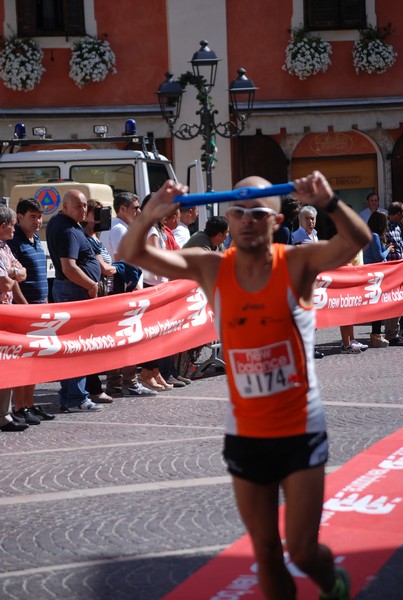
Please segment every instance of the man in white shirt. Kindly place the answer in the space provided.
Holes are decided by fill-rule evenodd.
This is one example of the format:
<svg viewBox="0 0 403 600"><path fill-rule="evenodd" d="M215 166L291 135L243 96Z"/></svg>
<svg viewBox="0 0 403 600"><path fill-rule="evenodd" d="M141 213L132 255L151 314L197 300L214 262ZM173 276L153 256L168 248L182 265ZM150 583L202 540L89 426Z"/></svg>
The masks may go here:
<svg viewBox="0 0 403 600"><path fill-rule="evenodd" d="M315 207L307 205L302 208L299 213L298 216L300 226L293 234L294 241L296 245L301 244L310 243L314 243L318 242L317 232L315 228L316 223L317 211Z"/></svg>
<svg viewBox="0 0 403 600"><path fill-rule="evenodd" d="M111 230L100 233L100 239L108 251L114 262L121 261L118 251L118 247L122 238L125 236L129 226L136 217L140 214L141 210L138 196L130 192L121 192L116 195L114 199L114 209L117 215L112 219L111 226ZM126 395L137 396L150 396L157 395L157 392L148 389L141 384L137 378L137 365L123 367L119 369L106 372L106 394L117 397Z"/></svg>
<svg viewBox="0 0 403 600"><path fill-rule="evenodd" d="M367 223L370 216L373 212L378 211L388 215L388 211L382 208L379 208L379 198L376 192L371 192L367 197L368 207L362 210L358 215Z"/></svg>
<svg viewBox="0 0 403 600"><path fill-rule="evenodd" d="M189 225L193 224L196 220L198 215L198 207L193 207L189 208L180 208L180 221L177 226L173 231L175 239L178 245L182 248L186 242L190 239L190 235Z"/></svg>
<svg viewBox="0 0 403 600"><path fill-rule="evenodd" d="M111 222L111 230L101 232L100 239L107 249L114 262L120 260L117 250L119 244L123 236L125 235L130 224L141 210L138 196L129 192L123 192L116 195L114 199L114 207L116 215Z"/></svg>

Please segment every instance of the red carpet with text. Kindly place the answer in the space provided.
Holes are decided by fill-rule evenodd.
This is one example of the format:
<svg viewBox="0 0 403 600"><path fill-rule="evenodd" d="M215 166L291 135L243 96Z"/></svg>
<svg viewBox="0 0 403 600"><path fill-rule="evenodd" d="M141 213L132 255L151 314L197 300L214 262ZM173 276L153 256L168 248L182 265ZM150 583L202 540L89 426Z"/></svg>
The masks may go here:
<svg viewBox="0 0 403 600"><path fill-rule="evenodd" d="M358 455L326 478L325 502L319 539L331 547L337 563L346 567L351 575L353 597L366 586L395 551L403 542L403 518L402 485L403 463L403 428ZM249 538L245 535L215 558L162 600L236 600L244 597L250 600L263 600L257 585L255 564ZM299 600L310 600L318 595L312 583L289 562L286 547L284 551L287 564L297 583ZM280 522L282 528L284 517L284 507L281 507Z"/></svg>

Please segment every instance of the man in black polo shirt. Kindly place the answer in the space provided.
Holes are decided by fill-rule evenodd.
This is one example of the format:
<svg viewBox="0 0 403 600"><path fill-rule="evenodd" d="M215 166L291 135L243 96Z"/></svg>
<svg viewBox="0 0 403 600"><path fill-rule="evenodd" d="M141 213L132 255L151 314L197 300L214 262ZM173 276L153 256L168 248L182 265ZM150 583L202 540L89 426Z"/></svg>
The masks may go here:
<svg viewBox="0 0 403 600"><path fill-rule="evenodd" d="M55 278L52 289L52 294L54 302L65 302L90 299L97 296L99 282L101 275L100 264L80 224L85 221L87 210L87 201L85 195L80 191L72 189L66 192L62 204L62 211L50 219L46 229L46 234L49 253L55 268ZM102 405L94 403L89 399L89 395L85 388L86 377L76 377L61 381L61 388L59 392L62 412L70 412L69 408L77 406L81 409L94 411L102 409Z"/></svg>

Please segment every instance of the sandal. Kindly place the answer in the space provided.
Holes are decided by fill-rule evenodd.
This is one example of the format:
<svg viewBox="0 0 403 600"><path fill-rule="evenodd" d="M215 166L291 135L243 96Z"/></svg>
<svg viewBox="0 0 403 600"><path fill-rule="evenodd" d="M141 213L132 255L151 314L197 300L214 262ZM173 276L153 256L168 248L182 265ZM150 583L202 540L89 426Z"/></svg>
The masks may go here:
<svg viewBox="0 0 403 600"><path fill-rule="evenodd" d="M144 379L140 376L138 379L141 384L148 389L160 392L164 390L165 389L163 385L158 384L154 377L152 377L149 379Z"/></svg>
<svg viewBox="0 0 403 600"><path fill-rule="evenodd" d="M169 384L163 377L161 373L158 371L157 373L153 372L153 377L158 385L162 386L165 390L170 390L174 388L173 384Z"/></svg>
<svg viewBox="0 0 403 600"><path fill-rule="evenodd" d="M143 367L140 374L138 378L139 382L145 387L152 390L161 392L165 389L163 385L159 384L156 380L152 371Z"/></svg>

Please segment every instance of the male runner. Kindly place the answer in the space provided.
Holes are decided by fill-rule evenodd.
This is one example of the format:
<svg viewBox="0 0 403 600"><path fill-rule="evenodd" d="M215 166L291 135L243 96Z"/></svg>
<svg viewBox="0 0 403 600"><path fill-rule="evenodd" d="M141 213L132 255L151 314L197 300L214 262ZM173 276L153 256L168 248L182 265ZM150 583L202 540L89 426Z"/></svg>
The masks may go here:
<svg viewBox="0 0 403 600"><path fill-rule="evenodd" d="M223 253L208 253L198 248L168 252L146 245L147 232L153 223L172 213L174 197L186 193L186 186L169 181L155 194L122 241L119 252L125 260L173 279L193 279L201 284L215 313L226 365L230 393L224 450L224 456L231 474L239 512L252 539L258 567L259 584L266 599L289 600L296 598L296 586L284 563L278 524L279 486L283 489L286 500L286 544L292 561L318 585L321 598L344 600L349 598L348 575L340 569L335 569L331 550L317 541L324 493L324 465L327 459L327 440L325 420L313 361L314 312L312 304L313 285L317 274L346 264L372 238L364 221L334 195L330 185L320 172L316 171L307 177L295 181L296 195L303 203L327 210L339 231L331 240L300 246L286 246L272 243L272 235L282 221L279 197L232 202L227 212L230 230L235 246ZM248 177L236 186L266 187L271 184L260 177Z"/></svg>

